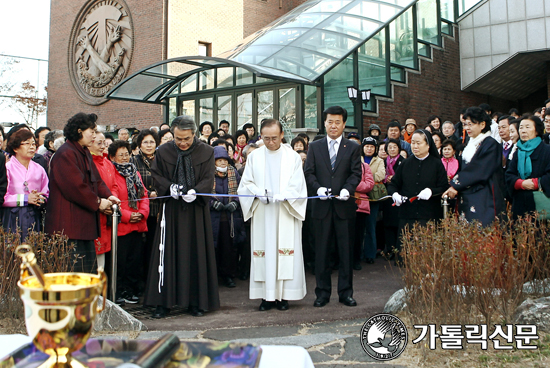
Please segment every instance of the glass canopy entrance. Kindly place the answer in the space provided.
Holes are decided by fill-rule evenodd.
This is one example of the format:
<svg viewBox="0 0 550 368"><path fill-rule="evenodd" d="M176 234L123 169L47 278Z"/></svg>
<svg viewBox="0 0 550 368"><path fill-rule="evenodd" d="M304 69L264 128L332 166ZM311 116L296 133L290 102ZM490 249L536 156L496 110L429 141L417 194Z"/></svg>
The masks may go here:
<svg viewBox="0 0 550 368"><path fill-rule="evenodd" d="M161 104L167 106L166 121L182 113L194 116L197 122L212 121L216 125L222 119L230 121L233 131L248 122L256 124L265 116L279 119L289 128L317 128L322 131L321 112L325 106L340 105L348 110L347 125L358 129L361 135L363 113L376 111L376 96L391 97L391 81L406 82L406 69L418 69L418 56L431 57L431 45L441 46L443 34L453 35L453 25L460 14L476 4L476 0L310 0L296 8L265 28L251 35L235 48L216 57L189 56L159 62L134 73L119 84L108 94L106 98ZM371 89L371 100L368 104L348 99L347 86L352 86L360 90Z"/></svg>

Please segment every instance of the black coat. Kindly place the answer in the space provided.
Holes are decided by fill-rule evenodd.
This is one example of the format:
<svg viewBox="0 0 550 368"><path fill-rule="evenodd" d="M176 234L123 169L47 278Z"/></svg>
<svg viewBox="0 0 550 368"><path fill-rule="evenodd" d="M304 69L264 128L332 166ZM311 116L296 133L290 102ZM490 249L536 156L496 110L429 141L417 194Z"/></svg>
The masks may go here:
<svg viewBox="0 0 550 368"><path fill-rule="evenodd" d="M399 227L399 207L395 206L392 206L393 202L391 199L382 201L382 207L384 223L384 227ZM394 171L397 175L397 170L405 160L403 156L399 156L399 157L394 166ZM386 187L389 188L389 186L393 180L392 177L391 181L386 184ZM384 160L384 164L387 172L387 160Z"/></svg>
<svg viewBox="0 0 550 368"><path fill-rule="evenodd" d="M451 180L450 185L459 192L458 208L459 214L464 215L468 221L476 220L485 226L489 225L494 221L495 217L501 215L505 210L503 178L504 171L502 167L502 149L499 143L491 137L487 137L480 145L469 163L462 162L461 168L453 180Z"/></svg>
<svg viewBox="0 0 550 368"><path fill-rule="evenodd" d="M399 219L422 219L426 220L441 219L443 214L442 207L440 202L442 193L448 188L447 174L440 158L430 154L426 159L420 160L413 156L408 158L397 168L396 173L388 185L388 192L390 195L397 192L403 196L410 198L417 196L419 192L427 188L431 189L432 193L432 197L426 201L418 199L412 202L407 201L399 207Z"/></svg>
<svg viewBox="0 0 550 368"><path fill-rule="evenodd" d="M332 170L329 156L327 138L325 138L312 142L309 146L304 172L308 188L315 196L319 187L324 187L332 189L332 194L339 195L340 191L345 188L352 196L355 190L361 179L362 175L361 161L360 156L361 146L345 138L341 140L336 159L334 171ZM341 219L351 219L355 218L357 207L355 200L340 201L336 199L328 200L322 200L316 199L312 201L312 217L316 219L324 219L333 209Z"/></svg>
<svg viewBox="0 0 550 368"><path fill-rule="evenodd" d="M536 210L535 204L532 191L524 190L515 190L514 186L517 180L521 178L518 172L518 151L516 151L513 158L509 163L505 176L508 192L512 199L512 212L515 218ZM550 196L550 147L542 142L532 153L530 157L532 164L532 172L529 178L538 178L540 187L544 190L546 195Z"/></svg>

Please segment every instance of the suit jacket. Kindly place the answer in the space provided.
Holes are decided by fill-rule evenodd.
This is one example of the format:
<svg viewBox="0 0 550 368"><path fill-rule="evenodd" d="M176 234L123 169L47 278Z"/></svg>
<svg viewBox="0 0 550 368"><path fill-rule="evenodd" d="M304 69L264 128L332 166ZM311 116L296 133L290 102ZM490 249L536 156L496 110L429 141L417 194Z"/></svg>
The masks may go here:
<svg viewBox="0 0 550 368"><path fill-rule="evenodd" d="M360 154L361 146L343 137L340 144L336 158L334 171L331 167L328 149L327 137L310 143L306 160L304 173L308 187L314 196L320 187L331 188L334 195L339 195L340 191L345 188L352 196L362 178L362 172ZM316 199L312 201L312 218L319 219L325 218L330 211L336 211L336 214L342 219L354 219L357 206L354 199L350 199L346 201L341 201L337 199L322 200Z"/></svg>

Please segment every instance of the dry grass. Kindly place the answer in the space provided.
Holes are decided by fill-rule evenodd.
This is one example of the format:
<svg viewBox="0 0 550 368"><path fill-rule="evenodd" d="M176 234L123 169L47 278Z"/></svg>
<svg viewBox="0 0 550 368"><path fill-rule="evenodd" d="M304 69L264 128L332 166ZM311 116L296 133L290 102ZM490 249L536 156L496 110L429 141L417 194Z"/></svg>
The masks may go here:
<svg viewBox="0 0 550 368"><path fill-rule="evenodd" d="M494 350L490 339L488 351L482 350L479 344L469 344L463 339L463 350L443 350L437 338L437 350L429 350L427 337L417 345L411 343L421 332L411 326L417 324L435 324L439 334L441 324L487 324L489 328L488 336L492 333L494 324L504 325L513 322L513 315L517 308L527 297L523 292L523 284L531 280L542 290L549 290L544 280L550 278L550 242L548 238L550 230L547 221L539 221L529 215L513 222L509 220L496 221L492 226L482 227L475 223L468 223L455 217L436 224L432 223L425 227L414 226L405 233L402 255L404 259L403 277L407 294L407 309L398 315L409 328L409 344L402 356L394 363L414 367L550 367L550 335L538 330L537 350Z"/></svg>
<svg viewBox="0 0 550 368"><path fill-rule="evenodd" d="M8 330L17 329L19 324L23 325L23 304L19 297L19 290L17 286L17 282L20 277L20 271L21 259L14 253L16 248L20 243L19 235L10 232L6 232L0 226L0 254L2 254L0 261L0 332ZM70 256L73 252L75 246L67 245L67 236L55 235L51 236L40 232L29 232L26 242L33 247L39 265L45 273L60 272L69 272L74 269L74 265L79 259L75 256Z"/></svg>

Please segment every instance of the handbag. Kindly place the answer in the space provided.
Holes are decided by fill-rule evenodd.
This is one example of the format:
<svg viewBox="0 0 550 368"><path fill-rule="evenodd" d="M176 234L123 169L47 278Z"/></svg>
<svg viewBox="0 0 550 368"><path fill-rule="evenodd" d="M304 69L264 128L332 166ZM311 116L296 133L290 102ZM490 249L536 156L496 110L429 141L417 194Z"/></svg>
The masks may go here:
<svg viewBox="0 0 550 368"><path fill-rule="evenodd" d="M539 219L546 220L550 220L550 200L542 190L538 190L533 192L533 196L537 213L539 214Z"/></svg>
<svg viewBox="0 0 550 368"><path fill-rule="evenodd" d="M372 200L377 200L383 197L388 195L388 193L386 187L383 183L379 182L377 184L376 182L371 192L368 193L368 197Z"/></svg>

